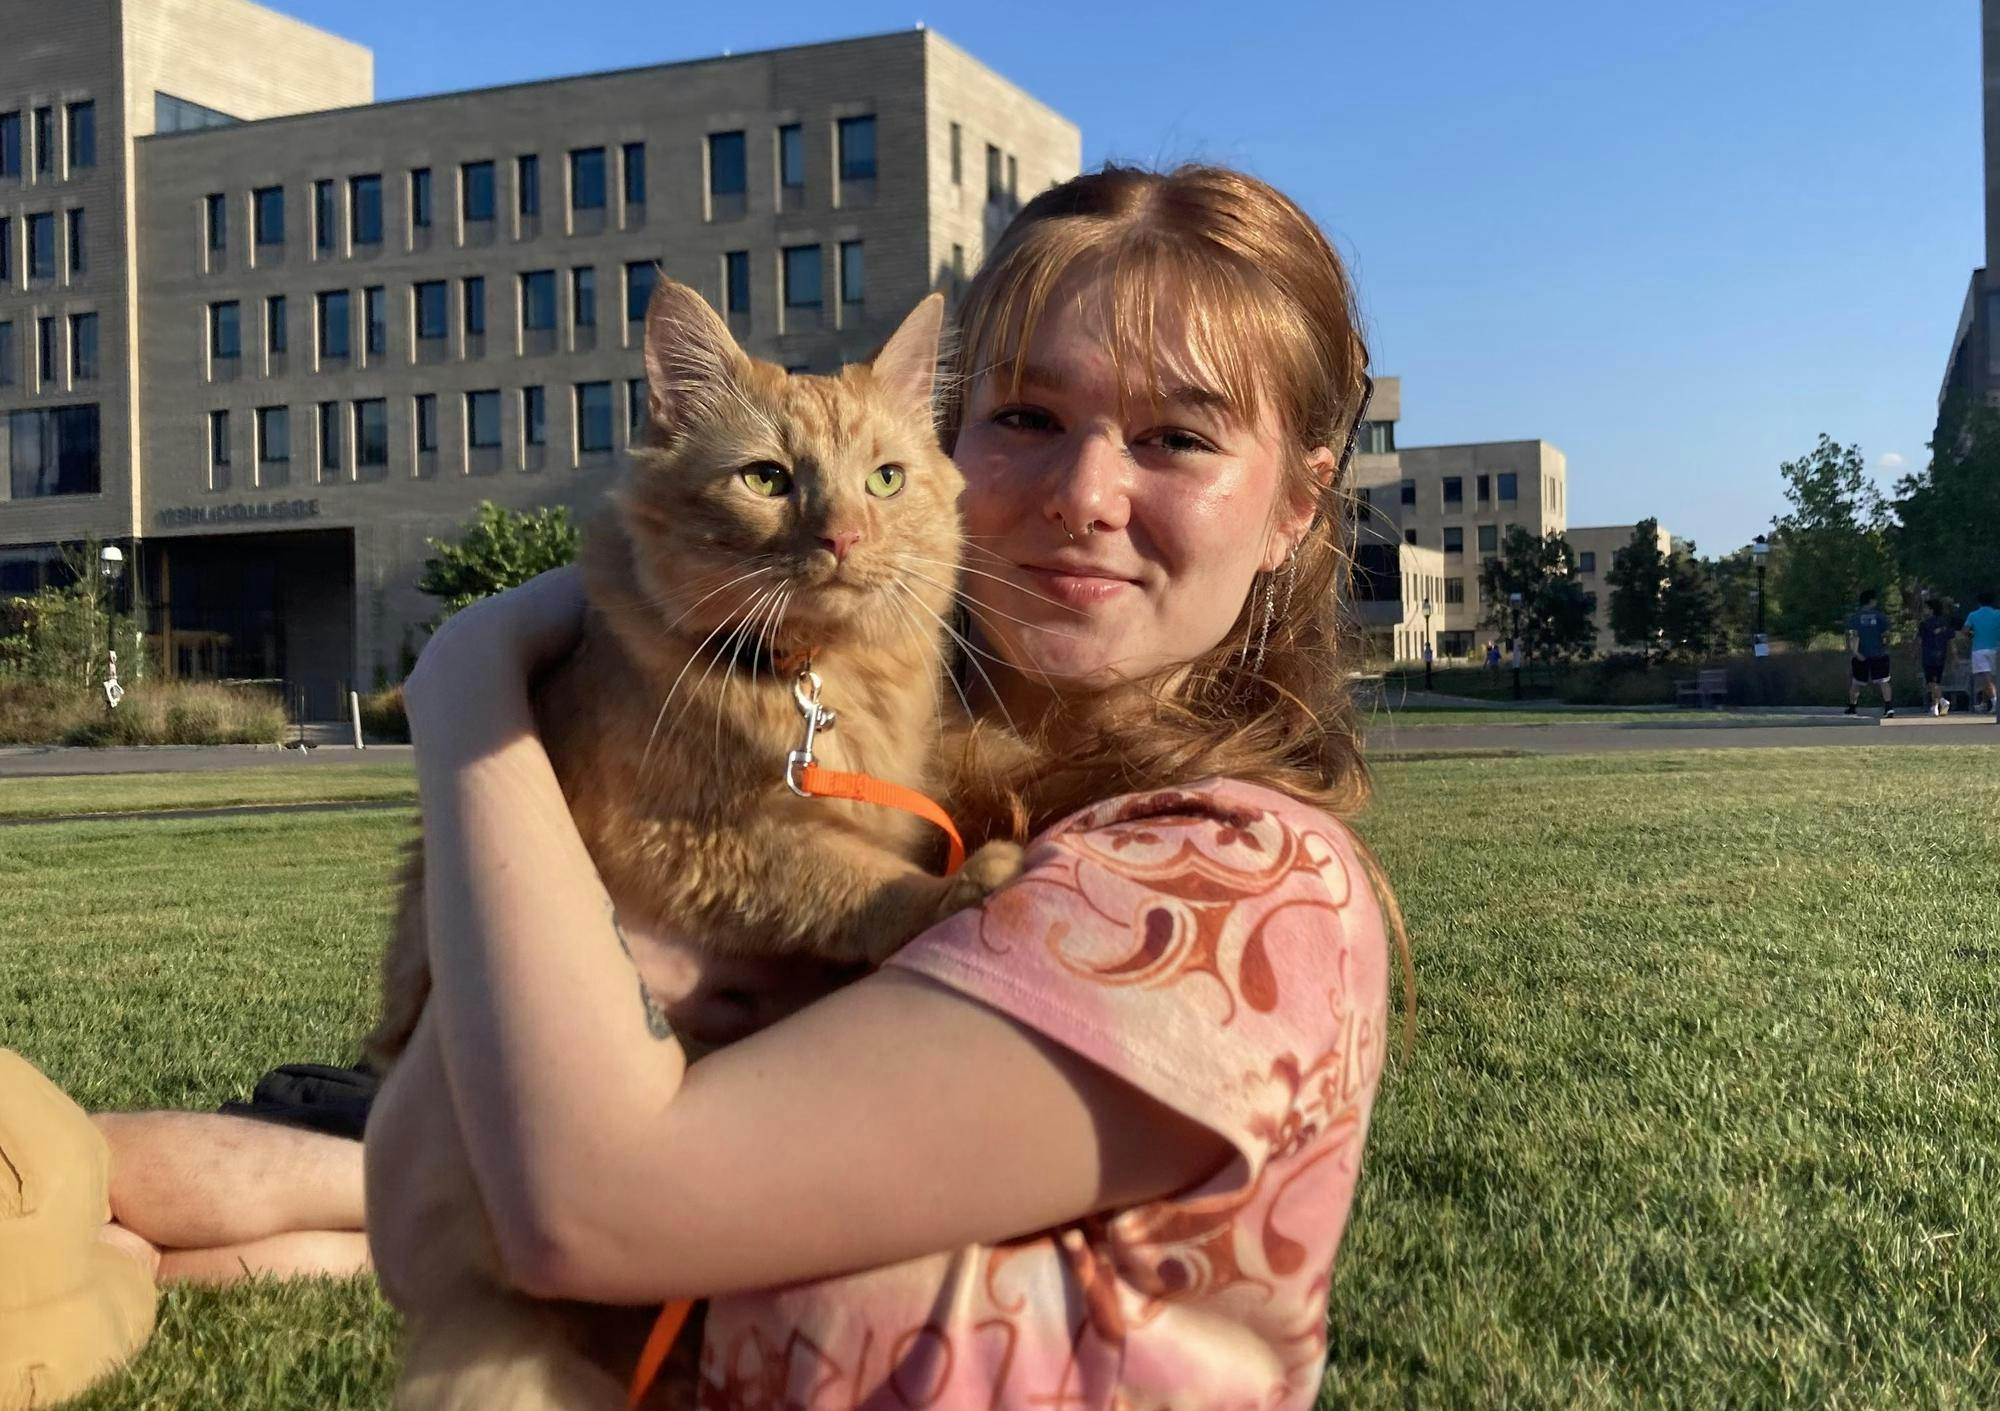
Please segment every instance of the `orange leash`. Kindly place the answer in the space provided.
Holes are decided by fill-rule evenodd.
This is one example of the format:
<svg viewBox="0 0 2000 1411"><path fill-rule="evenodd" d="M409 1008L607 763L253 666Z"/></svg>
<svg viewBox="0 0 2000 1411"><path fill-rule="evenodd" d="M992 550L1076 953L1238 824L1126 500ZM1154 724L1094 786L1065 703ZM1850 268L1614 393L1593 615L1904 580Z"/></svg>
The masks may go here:
<svg viewBox="0 0 2000 1411"><path fill-rule="evenodd" d="M692 1310L692 1300L678 1299L665 1303L645 1342L628 1391L627 1411L635 1411L657 1377Z"/></svg>
<svg viewBox="0 0 2000 1411"><path fill-rule="evenodd" d="M858 801L896 809L915 815L935 825L947 835L949 851L946 875L955 874L963 864L965 853L963 841L950 818L937 803L915 790L864 774L830 770L816 764L806 764L801 771L800 786L807 796Z"/></svg>

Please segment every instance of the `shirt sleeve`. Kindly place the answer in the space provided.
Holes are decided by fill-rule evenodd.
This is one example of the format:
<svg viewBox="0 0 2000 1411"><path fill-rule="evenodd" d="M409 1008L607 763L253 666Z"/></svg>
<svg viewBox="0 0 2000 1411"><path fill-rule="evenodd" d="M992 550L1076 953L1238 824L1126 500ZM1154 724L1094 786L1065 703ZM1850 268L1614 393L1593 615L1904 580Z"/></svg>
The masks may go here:
<svg viewBox="0 0 2000 1411"><path fill-rule="evenodd" d="M1303 1082L1328 1082L1360 1097L1364 1111L1380 1067L1386 1011L1386 947L1381 910L1353 839L1336 821L1279 794L1225 781L1167 793L1125 796L1068 819L1030 846L1024 874L986 900L917 938L891 961L977 999L1089 1060L1232 1142L1252 1171L1273 1148L1275 1116L1295 1107Z"/></svg>

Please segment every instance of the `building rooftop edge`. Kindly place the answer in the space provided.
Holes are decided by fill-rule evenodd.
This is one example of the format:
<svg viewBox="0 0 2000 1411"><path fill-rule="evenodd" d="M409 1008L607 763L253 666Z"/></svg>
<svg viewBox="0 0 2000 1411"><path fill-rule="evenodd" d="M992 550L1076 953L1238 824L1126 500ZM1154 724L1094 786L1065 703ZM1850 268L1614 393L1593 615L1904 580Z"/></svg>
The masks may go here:
<svg viewBox="0 0 2000 1411"><path fill-rule="evenodd" d="M1483 447L1518 446L1541 446L1561 453L1560 448L1544 438L1514 438L1502 440L1414 445L1398 445L1396 454L1406 454L1411 452L1471 449Z"/></svg>

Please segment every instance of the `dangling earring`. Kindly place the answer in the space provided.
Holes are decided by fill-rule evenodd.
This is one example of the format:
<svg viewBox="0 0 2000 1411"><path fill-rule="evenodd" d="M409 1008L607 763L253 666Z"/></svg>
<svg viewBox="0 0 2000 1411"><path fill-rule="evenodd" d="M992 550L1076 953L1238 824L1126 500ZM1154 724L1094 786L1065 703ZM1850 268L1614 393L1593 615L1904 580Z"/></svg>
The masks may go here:
<svg viewBox="0 0 2000 1411"><path fill-rule="evenodd" d="M1254 652L1249 656L1248 665L1250 671L1256 672L1261 670L1265 658L1269 631L1276 611L1275 598L1275 572L1266 572L1265 578L1262 619Z"/></svg>

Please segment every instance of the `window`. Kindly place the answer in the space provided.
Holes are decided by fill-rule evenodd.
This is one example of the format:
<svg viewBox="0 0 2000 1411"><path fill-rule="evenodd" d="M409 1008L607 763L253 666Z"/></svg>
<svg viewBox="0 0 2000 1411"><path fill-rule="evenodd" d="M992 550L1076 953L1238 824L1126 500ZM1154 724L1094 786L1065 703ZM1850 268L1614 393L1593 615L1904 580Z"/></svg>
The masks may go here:
<svg viewBox="0 0 2000 1411"><path fill-rule="evenodd" d="M500 441L500 393L496 390L482 390L465 393L467 440L470 447L478 449L499 447Z"/></svg>
<svg viewBox="0 0 2000 1411"><path fill-rule="evenodd" d="M461 199L463 219L467 222L492 221L495 215L495 185L494 162L487 160L461 164Z"/></svg>
<svg viewBox="0 0 2000 1411"><path fill-rule="evenodd" d="M779 165L781 187L795 191L805 187L805 158L802 127L798 124L787 124L778 128Z"/></svg>
<svg viewBox="0 0 2000 1411"><path fill-rule="evenodd" d="M1497 475L1498 500L1503 503L1517 502L1518 494L1518 478L1515 472L1504 472Z"/></svg>
<svg viewBox="0 0 2000 1411"><path fill-rule="evenodd" d="M963 155L962 128L959 123L953 121L950 125L949 136L950 164L951 180L954 185L963 185Z"/></svg>
<svg viewBox="0 0 2000 1411"><path fill-rule="evenodd" d="M413 399L413 417L416 439L416 449L419 454L435 453L438 448L437 425L437 395L427 393L415 395Z"/></svg>
<svg viewBox="0 0 2000 1411"><path fill-rule="evenodd" d="M0 321L0 387L13 386L17 380L15 365L16 354L14 332L14 324L10 321Z"/></svg>
<svg viewBox="0 0 2000 1411"><path fill-rule="evenodd" d="M1018 203L1018 165L1016 156L1010 154L1007 158L1007 195L1010 202Z"/></svg>
<svg viewBox="0 0 2000 1411"><path fill-rule="evenodd" d="M41 177L52 176L54 167L53 109L46 107L33 110L32 140L36 176Z"/></svg>
<svg viewBox="0 0 2000 1411"><path fill-rule="evenodd" d="M80 208L66 211L68 268L69 277L74 278L86 270L85 211Z"/></svg>
<svg viewBox="0 0 2000 1411"><path fill-rule="evenodd" d="M230 125L240 121L236 117L211 108L155 91L155 131L161 133L202 129Z"/></svg>
<svg viewBox="0 0 2000 1411"><path fill-rule="evenodd" d="M321 291L317 297L318 321L318 347L320 356L325 359L345 359L351 356L351 299L347 290Z"/></svg>
<svg viewBox="0 0 2000 1411"><path fill-rule="evenodd" d="M12 239L11 222L8 217L0 216L0 290L11 286L13 280L12 261Z"/></svg>
<svg viewBox="0 0 2000 1411"><path fill-rule="evenodd" d="M255 415L255 433L257 444L257 458L261 464L287 465L290 459L289 407L284 406L257 408Z"/></svg>
<svg viewBox="0 0 2000 1411"><path fill-rule="evenodd" d="M336 201L334 183L330 180L319 180L314 183L314 205L315 249L324 254L330 254L335 247Z"/></svg>
<svg viewBox="0 0 2000 1411"><path fill-rule="evenodd" d="M422 281L413 285L413 300L415 311L416 338L421 339L441 339L447 336L447 316L448 301L447 286L444 281Z"/></svg>
<svg viewBox="0 0 2000 1411"><path fill-rule="evenodd" d="M353 405L355 428L355 466L357 479L379 480L385 477L388 460L388 431L385 398L356 400Z"/></svg>
<svg viewBox="0 0 2000 1411"><path fill-rule="evenodd" d="M611 384L607 382L577 383L575 390L578 452L597 452L612 450L612 421Z"/></svg>
<svg viewBox="0 0 2000 1411"><path fill-rule="evenodd" d="M1586 574L1594 574L1596 570L1596 552L1587 550L1578 552L1578 572Z"/></svg>
<svg viewBox="0 0 2000 1411"><path fill-rule="evenodd" d="M542 446L546 444L546 402L545 387L533 385L522 388L522 422L524 443L529 446Z"/></svg>
<svg viewBox="0 0 2000 1411"><path fill-rule="evenodd" d="M571 205L573 211L602 210L606 204L605 148L600 147L572 150L569 156L571 181Z"/></svg>
<svg viewBox="0 0 2000 1411"><path fill-rule="evenodd" d="M597 325L597 305L594 267L576 267L572 271L572 301L574 326L578 328L591 328Z"/></svg>
<svg viewBox="0 0 2000 1411"><path fill-rule="evenodd" d="M240 328L240 305L235 301L212 303L209 307L210 319L210 354L213 359L234 359L241 356Z"/></svg>
<svg viewBox="0 0 2000 1411"><path fill-rule="evenodd" d="M554 270L524 272L520 277L522 329L530 331L554 329L556 319L556 291Z"/></svg>
<svg viewBox="0 0 2000 1411"><path fill-rule="evenodd" d="M651 261L629 262L625 268L626 298L626 317L629 322L644 320L659 273L658 265Z"/></svg>
<svg viewBox="0 0 2000 1411"><path fill-rule="evenodd" d="M1498 527L1492 524L1482 524L1477 527L1477 549L1482 554L1497 552Z"/></svg>
<svg viewBox="0 0 2000 1411"><path fill-rule="evenodd" d="M283 187L274 186L259 188L253 192L253 232L255 243L259 246L281 245L285 240L285 229L283 195Z"/></svg>
<svg viewBox="0 0 2000 1411"><path fill-rule="evenodd" d="M709 159L709 188L711 196L741 196L747 188L745 135L742 131L711 133L708 139Z"/></svg>
<svg viewBox="0 0 2000 1411"><path fill-rule="evenodd" d="M56 384L58 364L57 349L57 325L54 317L42 317L37 320L38 344L38 382L41 387L47 388Z"/></svg>
<svg viewBox="0 0 2000 1411"><path fill-rule="evenodd" d="M518 214L523 217L538 217L540 209L540 194L539 159L537 154L522 154L516 158L516 186Z"/></svg>
<svg viewBox="0 0 2000 1411"><path fill-rule="evenodd" d="M1443 580L1443 600L1446 605L1462 605L1465 601L1465 583L1462 577L1451 577Z"/></svg>
<svg viewBox="0 0 2000 1411"><path fill-rule="evenodd" d="M432 227L434 215L432 172L428 167L411 170L409 177L409 200L411 225L413 229L428 229Z"/></svg>
<svg viewBox="0 0 2000 1411"><path fill-rule="evenodd" d="M386 353L387 334L386 289L380 286L364 288L364 351L368 356L379 357Z"/></svg>
<svg viewBox="0 0 2000 1411"><path fill-rule="evenodd" d="M628 439L635 441L640 439L641 432L647 421L649 398L647 382L644 378L629 378L626 383L628 410Z"/></svg>
<svg viewBox="0 0 2000 1411"><path fill-rule="evenodd" d="M209 412L209 433L212 480L212 488L226 488L228 483L227 471L231 465L229 423L229 413L224 409Z"/></svg>
<svg viewBox="0 0 2000 1411"><path fill-rule="evenodd" d="M1481 474L1476 477L1476 493L1477 501L1483 505L1490 501L1491 485L1491 477L1486 474Z"/></svg>
<svg viewBox="0 0 2000 1411"><path fill-rule="evenodd" d="M462 285L463 317L463 331L470 336L483 336L487 328L487 314L485 280L483 276L471 276L464 279Z"/></svg>
<svg viewBox="0 0 2000 1411"><path fill-rule="evenodd" d="M1394 432L1395 422L1383 421L1364 421L1360 427L1356 445L1359 452L1373 454L1385 454L1395 451Z"/></svg>
<svg viewBox="0 0 2000 1411"><path fill-rule="evenodd" d="M70 316L70 338L71 372L72 380L93 380L99 376L99 316L95 313L79 313Z"/></svg>
<svg viewBox="0 0 2000 1411"><path fill-rule="evenodd" d="M787 309L818 308L821 304L821 258L819 245L788 247L783 251L784 303Z"/></svg>
<svg viewBox="0 0 2000 1411"><path fill-rule="evenodd" d="M324 480L338 479L341 466L341 443L340 408L338 402L323 402L318 405L319 463L319 479Z"/></svg>
<svg viewBox="0 0 2000 1411"><path fill-rule="evenodd" d="M8 415L11 495L15 500L77 494L97 494L100 489L99 407L95 404L14 411Z"/></svg>
<svg viewBox="0 0 2000 1411"><path fill-rule="evenodd" d="M646 156L645 145L641 142L630 142L623 145L622 151L623 181L623 198L626 207L643 207L646 203Z"/></svg>
<svg viewBox="0 0 2000 1411"><path fill-rule="evenodd" d="M350 218L352 243L356 245L376 245L381 243L383 234L383 213L381 179L379 175L364 175L350 178Z"/></svg>
<svg viewBox="0 0 2000 1411"><path fill-rule="evenodd" d="M1462 555L1464 551L1464 532L1461 526L1449 526L1442 530L1442 549L1447 556Z"/></svg>
<svg viewBox="0 0 2000 1411"><path fill-rule="evenodd" d="M839 247L841 297L843 304L856 305L863 303L865 285L864 276L863 241L855 240L842 242Z"/></svg>
<svg viewBox="0 0 2000 1411"><path fill-rule="evenodd" d="M288 345L288 307L285 295L269 295L265 302L265 315L268 352L274 354L286 353Z"/></svg>
<svg viewBox="0 0 2000 1411"><path fill-rule="evenodd" d="M71 102L67 107L68 133L68 162L71 171L92 168L96 165L96 132L94 102L89 101Z"/></svg>
<svg viewBox="0 0 2000 1411"><path fill-rule="evenodd" d="M211 193L205 197L205 213L206 247L212 253L220 253L226 249L227 239L227 218L226 197L221 193Z"/></svg>
<svg viewBox="0 0 2000 1411"><path fill-rule="evenodd" d="M1450 476L1442 478L1442 502L1447 509L1463 506L1463 477Z"/></svg>
<svg viewBox="0 0 2000 1411"><path fill-rule="evenodd" d="M19 179L22 172L21 114L16 112L0 113L0 178Z"/></svg>
<svg viewBox="0 0 2000 1411"><path fill-rule="evenodd" d="M841 181L874 180L877 174L876 155L876 121L873 115L841 119L838 125L839 167Z"/></svg>
<svg viewBox="0 0 2000 1411"><path fill-rule="evenodd" d="M729 314L748 314L750 310L750 259L748 251L732 251L725 254L725 312Z"/></svg>
<svg viewBox="0 0 2000 1411"><path fill-rule="evenodd" d="M1004 198L1002 155L999 148L992 144L987 144L985 151L986 157L987 196L988 202L998 202Z"/></svg>
<svg viewBox="0 0 2000 1411"><path fill-rule="evenodd" d="M955 282L962 285L965 277L965 248L962 244L954 243L951 248L951 265L953 277Z"/></svg>
<svg viewBox="0 0 2000 1411"><path fill-rule="evenodd" d="M1399 497L1401 506L1414 506L1416 502L1416 488L1415 481L1411 479L1405 479L1400 482L1400 493Z"/></svg>

